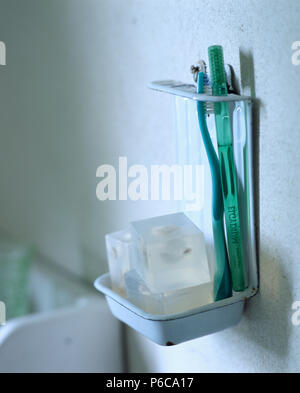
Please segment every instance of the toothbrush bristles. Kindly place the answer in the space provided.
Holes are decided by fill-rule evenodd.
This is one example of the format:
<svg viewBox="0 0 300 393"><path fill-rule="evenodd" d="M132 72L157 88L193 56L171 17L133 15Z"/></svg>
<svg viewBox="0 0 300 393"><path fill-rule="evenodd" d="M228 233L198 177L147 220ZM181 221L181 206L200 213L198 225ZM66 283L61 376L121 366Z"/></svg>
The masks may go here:
<svg viewBox="0 0 300 393"><path fill-rule="evenodd" d="M209 78L207 74L205 74L204 81L204 94L208 95L212 95L212 88L210 83ZM213 102L205 102L205 106L206 112L208 116L214 113L214 106Z"/></svg>

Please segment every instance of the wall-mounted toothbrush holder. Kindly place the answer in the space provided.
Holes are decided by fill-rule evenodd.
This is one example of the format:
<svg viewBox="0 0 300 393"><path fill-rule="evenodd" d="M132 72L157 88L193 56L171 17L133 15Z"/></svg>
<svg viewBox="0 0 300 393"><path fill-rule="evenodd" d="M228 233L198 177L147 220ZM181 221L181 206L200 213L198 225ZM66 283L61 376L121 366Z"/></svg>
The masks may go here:
<svg viewBox="0 0 300 393"><path fill-rule="evenodd" d="M220 97L202 94L198 94L195 86L172 81L152 82L149 87L154 90L175 95L178 148L178 160L180 164L200 164L204 166L205 201L200 212L186 212L187 216L204 232L209 262L212 267L214 263L214 245L211 214L212 204L211 192L212 186L209 164L199 129L199 125L197 117L197 102L227 102L230 109L232 130L234 158L237 181L237 191L240 210L240 218L245 265L247 277L246 289L239 292L234 292L231 297L199 306L189 310L166 315L149 313L132 303L129 299L113 290L109 273L102 276L95 281L95 288L105 295L109 306L113 314L119 319L153 341L161 345L174 345L220 331L238 324L242 317L245 301L255 295L258 290L258 278L257 255L255 236L255 225L252 136L252 106L250 97L235 95ZM214 146L216 146L216 132L212 114L208 119L208 126ZM180 201L178 211L184 211L184 201Z"/></svg>

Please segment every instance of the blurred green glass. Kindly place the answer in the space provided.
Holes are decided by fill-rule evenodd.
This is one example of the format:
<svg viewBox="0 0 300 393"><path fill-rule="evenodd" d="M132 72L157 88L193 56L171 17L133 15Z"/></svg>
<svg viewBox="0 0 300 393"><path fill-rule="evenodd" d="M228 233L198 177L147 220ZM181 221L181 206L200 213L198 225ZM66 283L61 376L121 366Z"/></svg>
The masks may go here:
<svg viewBox="0 0 300 393"><path fill-rule="evenodd" d="M29 272L32 256L32 252L30 248L25 246L8 241L0 240L0 301L4 302L6 306L6 318L7 320L27 314L29 310L28 285Z"/></svg>

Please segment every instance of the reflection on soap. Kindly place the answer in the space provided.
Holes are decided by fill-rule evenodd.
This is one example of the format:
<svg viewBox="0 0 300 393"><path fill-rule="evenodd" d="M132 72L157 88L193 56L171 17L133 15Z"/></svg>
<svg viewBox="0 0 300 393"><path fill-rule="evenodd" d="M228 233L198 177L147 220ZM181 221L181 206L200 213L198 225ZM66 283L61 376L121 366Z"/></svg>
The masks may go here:
<svg viewBox="0 0 300 393"><path fill-rule="evenodd" d="M213 286L212 282L196 286L191 287L169 292L165 292L157 294L153 294L146 285L135 270L128 271L125 276L126 294L130 302L136 305L136 306L149 313L161 315L175 314L193 309L213 302Z"/></svg>

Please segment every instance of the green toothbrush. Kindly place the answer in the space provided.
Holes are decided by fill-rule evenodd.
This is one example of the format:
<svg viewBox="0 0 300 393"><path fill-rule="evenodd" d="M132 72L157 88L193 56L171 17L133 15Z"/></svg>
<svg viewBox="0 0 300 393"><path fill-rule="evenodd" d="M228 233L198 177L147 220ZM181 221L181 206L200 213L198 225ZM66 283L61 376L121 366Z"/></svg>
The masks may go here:
<svg viewBox="0 0 300 393"><path fill-rule="evenodd" d="M234 161L230 114L229 107L227 102L218 102L214 104L214 108L220 166L225 215L226 229L228 246L229 260L231 271L233 290L238 292L246 289L246 281L243 254L237 191L237 182ZM209 61L210 67L212 90L213 96L227 96L227 84L224 64L223 51L221 46L215 45L208 48Z"/></svg>
<svg viewBox="0 0 300 393"><path fill-rule="evenodd" d="M222 195L222 190L219 166L219 161L215 150L207 127L205 103L197 101L197 110L200 129L203 141L206 151L210 167L212 182L212 193L213 197L212 202L212 221L215 255L214 288L214 300L216 301L224 299L232 296L232 290L230 272L227 254L224 227L224 209ZM204 64L202 69L199 70L197 84L197 93L201 94L205 93L206 86L208 85L208 79L205 70Z"/></svg>

